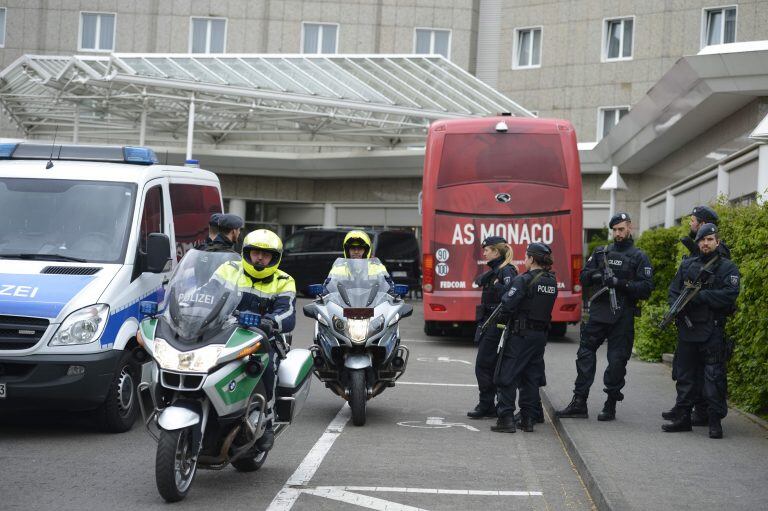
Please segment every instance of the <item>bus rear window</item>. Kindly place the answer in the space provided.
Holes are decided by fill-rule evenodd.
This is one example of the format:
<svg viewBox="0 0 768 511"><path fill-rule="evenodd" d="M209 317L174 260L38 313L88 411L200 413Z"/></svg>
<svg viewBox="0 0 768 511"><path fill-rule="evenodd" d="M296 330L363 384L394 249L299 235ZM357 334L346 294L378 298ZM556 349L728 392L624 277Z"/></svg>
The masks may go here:
<svg viewBox="0 0 768 511"><path fill-rule="evenodd" d="M446 134L442 152L437 185L443 187L480 182L521 182L566 187L568 186L566 171L562 151L560 136L556 134L504 133L476 133L472 134Z"/></svg>

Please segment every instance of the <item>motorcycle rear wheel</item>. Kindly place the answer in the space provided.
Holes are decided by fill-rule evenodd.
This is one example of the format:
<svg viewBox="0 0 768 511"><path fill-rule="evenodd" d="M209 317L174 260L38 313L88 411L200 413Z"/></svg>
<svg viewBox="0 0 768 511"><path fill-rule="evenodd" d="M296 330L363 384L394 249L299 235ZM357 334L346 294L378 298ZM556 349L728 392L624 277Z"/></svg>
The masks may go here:
<svg viewBox="0 0 768 511"><path fill-rule="evenodd" d="M192 444L192 429L188 427L183 429L171 431L161 430L157 449L155 470L157 487L160 494L166 502L176 502L184 499L189 491L196 472L197 464L197 457Z"/></svg>
<svg viewBox="0 0 768 511"><path fill-rule="evenodd" d="M365 371L361 369L356 370L352 370L350 374L350 388L349 403L352 413L352 421L355 426L361 426L365 425L366 419L366 406L367 394L365 380Z"/></svg>

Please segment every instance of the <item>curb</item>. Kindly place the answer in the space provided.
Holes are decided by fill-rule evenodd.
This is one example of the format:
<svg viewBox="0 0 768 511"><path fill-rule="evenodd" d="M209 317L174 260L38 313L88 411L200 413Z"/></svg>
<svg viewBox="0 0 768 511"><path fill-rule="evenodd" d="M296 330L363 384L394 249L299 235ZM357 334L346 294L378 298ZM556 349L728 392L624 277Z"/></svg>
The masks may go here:
<svg viewBox="0 0 768 511"><path fill-rule="evenodd" d="M580 453L573 439L559 418L555 417L554 408L550 399L543 386L540 390L542 402L553 426L560 437L567 453L570 457L577 472L581 478L592 500L599 511L611 511L631 508L618 491L611 492L598 481L591 471L585 460Z"/></svg>

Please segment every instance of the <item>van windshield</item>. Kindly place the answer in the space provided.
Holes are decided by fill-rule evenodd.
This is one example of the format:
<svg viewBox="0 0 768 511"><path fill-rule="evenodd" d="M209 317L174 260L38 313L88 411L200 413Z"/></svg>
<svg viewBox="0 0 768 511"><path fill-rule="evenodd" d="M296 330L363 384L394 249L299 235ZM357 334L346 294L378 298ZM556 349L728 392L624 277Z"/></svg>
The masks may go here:
<svg viewBox="0 0 768 511"><path fill-rule="evenodd" d="M131 183L37 179L0 178L0 257L14 257L47 260L68 260L88 262L118 263L123 261L129 235L137 186Z"/></svg>

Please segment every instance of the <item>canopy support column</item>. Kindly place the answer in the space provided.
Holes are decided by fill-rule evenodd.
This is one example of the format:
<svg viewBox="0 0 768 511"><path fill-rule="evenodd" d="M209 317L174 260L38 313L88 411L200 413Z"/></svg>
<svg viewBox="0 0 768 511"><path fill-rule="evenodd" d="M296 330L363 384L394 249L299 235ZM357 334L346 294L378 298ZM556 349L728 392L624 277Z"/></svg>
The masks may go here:
<svg viewBox="0 0 768 511"><path fill-rule="evenodd" d="M195 109L195 100L194 95L191 95L190 98L187 135L186 155L185 159L192 159L192 152L194 131Z"/></svg>
<svg viewBox="0 0 768 511"><path fill-rule="evenodd" d="M146 138L146 123L147 117L146 104L142 110L140 119L139 136L139 146L144 146Z"/></svg>
<svg viewBox="0 0 768 511"><path fill-rule="evenodd" d="M74 145L79 143L79 135L80 113L80 106L78 102L75 106L74 112L73 133L73 141Z"/></svg>

